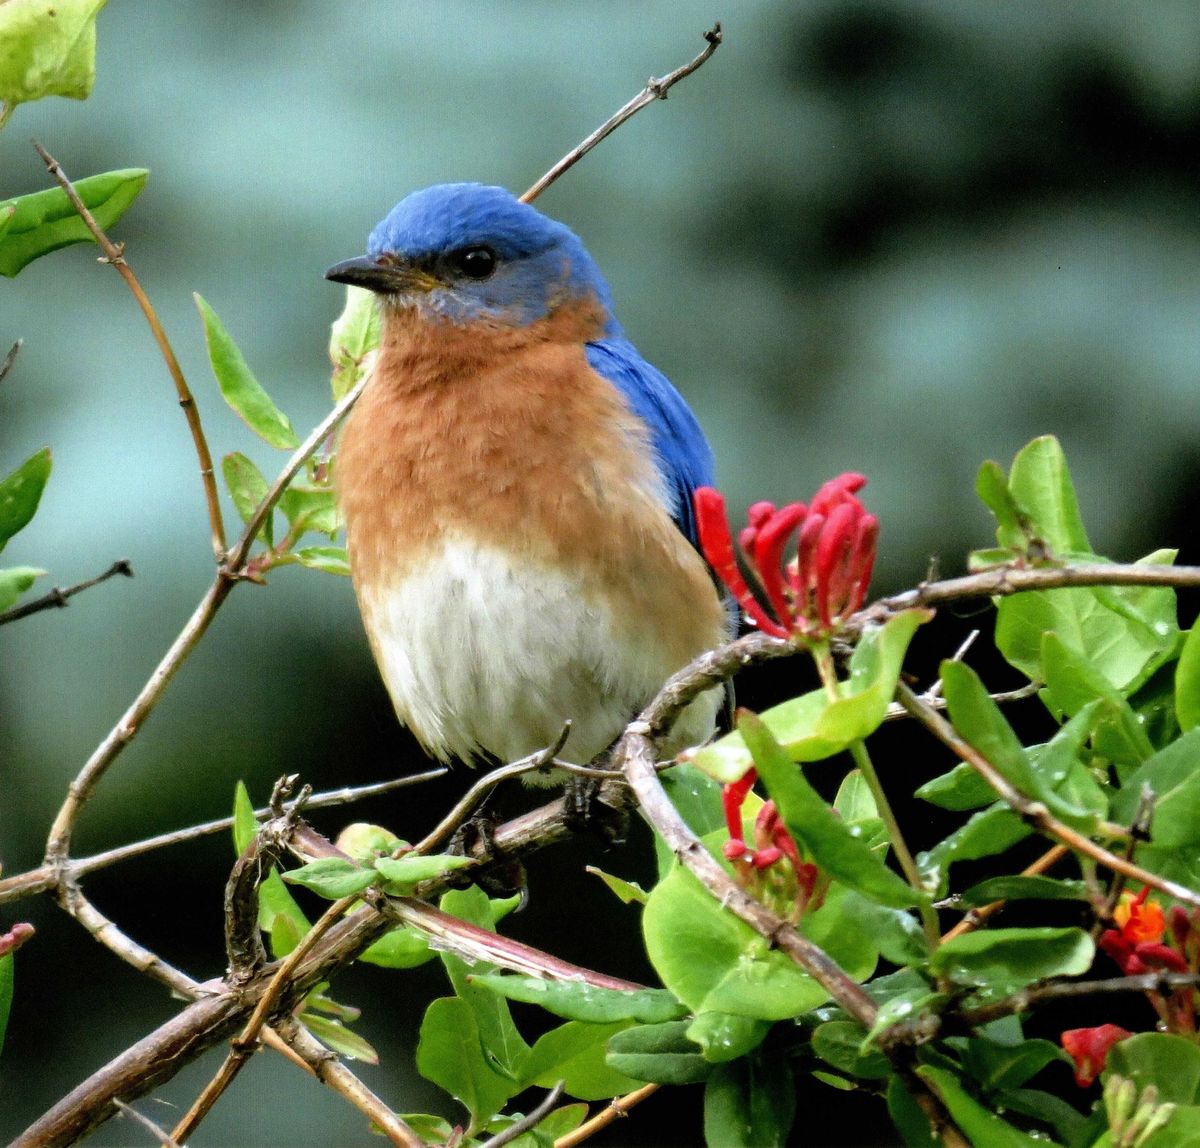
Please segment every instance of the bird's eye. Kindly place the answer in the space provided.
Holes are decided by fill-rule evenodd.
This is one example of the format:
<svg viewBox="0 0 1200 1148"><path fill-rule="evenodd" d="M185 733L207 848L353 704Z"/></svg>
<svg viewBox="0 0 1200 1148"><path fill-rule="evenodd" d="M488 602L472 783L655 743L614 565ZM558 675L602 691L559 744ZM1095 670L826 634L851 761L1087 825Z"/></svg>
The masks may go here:
<svg viewBox="0 0 1200 1148"><path fill-rule="evenodd" d="M495 269L497 262L497 256L493 250L485 246L477 246L463 249L452 253L449 257L449 264L458 272L470 279L481 280L491 275Z"/></svg>

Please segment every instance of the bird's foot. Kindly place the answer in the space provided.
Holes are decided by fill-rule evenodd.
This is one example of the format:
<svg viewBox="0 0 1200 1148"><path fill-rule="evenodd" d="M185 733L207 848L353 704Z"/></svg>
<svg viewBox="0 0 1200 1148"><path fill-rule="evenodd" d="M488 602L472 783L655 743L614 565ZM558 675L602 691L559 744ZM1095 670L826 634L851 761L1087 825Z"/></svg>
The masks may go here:
<svg viewBox="0 0 1200 1148"><path fill-rule="evenodd" d="M523 905L528 895L525 869L519 858L505 853L496 846L495 837L496 821L492 815L481 811L473 815L455 831L448 844L448 852L470 858L479 862L478 867L460 876L461 887L477 884L491 896L509 896L520 893Z"/></svg>
<svg viewBox="0 0 1200 1148"><path fill-rule="evenodd" d="M626 839L629 819L627 802L622 799L621 791L616 790L609 782L596 778L573 775L567 781L564 791L564 818L568 827L576 832L589 832L600 838L606 848L623 844Z"/></svg>

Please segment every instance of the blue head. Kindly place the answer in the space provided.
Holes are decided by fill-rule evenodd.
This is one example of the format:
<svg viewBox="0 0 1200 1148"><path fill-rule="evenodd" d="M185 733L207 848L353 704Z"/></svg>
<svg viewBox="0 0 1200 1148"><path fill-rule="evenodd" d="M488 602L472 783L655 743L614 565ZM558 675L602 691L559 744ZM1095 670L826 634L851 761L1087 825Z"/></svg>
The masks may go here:
<svg viewBox="0 0 1200 1148"><path fill-rule="evenodd" d="M609 312L610 298L606 283L577 236L566 226L550 219L501 188L473 183L436 185L407 195L371 232L367 256L338 264L326 273L326 278L365 287L378 293L386 305L415 308L459 324L482 320L522 327L545 317L562 304L575 300L595 299ZM616 333L616 323L610 318L608 332Z"/></svg>

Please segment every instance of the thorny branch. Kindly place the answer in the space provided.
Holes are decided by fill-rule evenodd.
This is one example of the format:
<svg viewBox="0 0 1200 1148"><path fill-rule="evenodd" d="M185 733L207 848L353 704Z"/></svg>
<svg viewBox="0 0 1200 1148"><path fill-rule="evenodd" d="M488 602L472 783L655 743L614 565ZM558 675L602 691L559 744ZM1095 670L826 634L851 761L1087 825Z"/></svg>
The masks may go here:
<svg viewBox="0 0 1200 1148"><path fill-rule="evenodd" d="M23 344L23 340L18 339L10 348L0 363L0 382L2 382L9 372Z"/></svg>
<svg viewBox="0 0 1200 1148"><path fill-rule="evenodd" d="M66 608L70 598L115 576L133 577L133 570L128 559L122 559L113 563L107 570L92 578L65 588L55 587L43 596L0 613L0 625L7 624L49 608Z"/></svg>

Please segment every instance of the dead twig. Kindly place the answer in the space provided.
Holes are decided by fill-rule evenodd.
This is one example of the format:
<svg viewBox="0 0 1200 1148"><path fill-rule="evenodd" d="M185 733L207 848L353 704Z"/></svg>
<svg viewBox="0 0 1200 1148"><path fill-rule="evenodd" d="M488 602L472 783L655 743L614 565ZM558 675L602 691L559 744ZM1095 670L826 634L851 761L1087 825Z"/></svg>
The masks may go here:
<svg viewBox="0 0 1200 1148"><path fill-rule="evenodd" d="M627 1116L631 1109L658 1091L661 1085L653 1082L621 1097L615 1098L603 1109L578 1127L554 1141L554 1148L573 1148L577 1145L584 1142L616 1120Z"/></svg>
<svg viewBox="0 0 1200 1148"><path fill-rule="evenodd" d="M106 570L97 576L65 588L55 587L43 596L0 613L0 625L7 624L49 608L65 608L72 597L117 575L133 578L133 571L130 563L126 558L115 562Z"/></svg>
<svg viewBox="0 0 1200 1148"><path fill-rule="evenodd" d="M644 107L660 99L666 99L670 88L703 65L713 54L723 39L720 22L704 33L706 47L687 64L659 79L651 78L645 87L611 117L558 161L519 198L522 203L530 203L599 143Z"/></svg>
<svg viewBox="0 0 1200 1148"><path fill-rule="evenodd" d="M104 253L103 262L110 264L121 275L146 319L174 384L179 404L184 412L199 464L209 522L213 552L218 564L225 559L225 532L215 479L212 458L202 426L199 411L176 356L154 308L124 256L124 245L114 244L99 225L58 163L39 142L33 140L33 145L50 173L66 194L80 217Z"/></svg>

